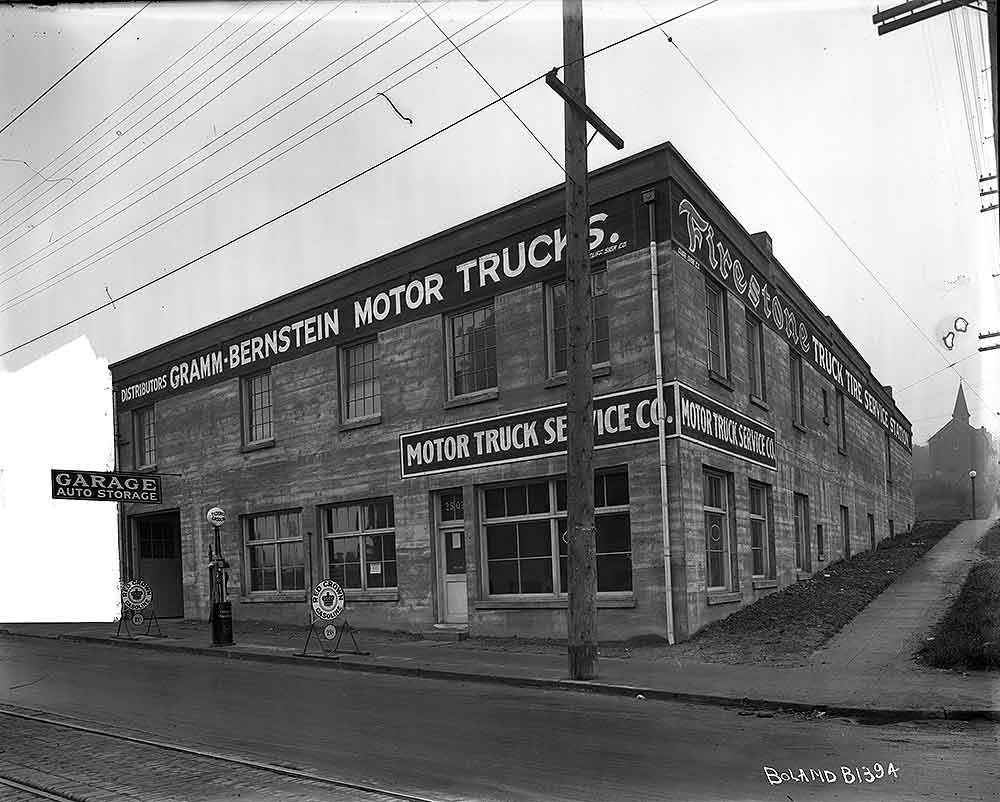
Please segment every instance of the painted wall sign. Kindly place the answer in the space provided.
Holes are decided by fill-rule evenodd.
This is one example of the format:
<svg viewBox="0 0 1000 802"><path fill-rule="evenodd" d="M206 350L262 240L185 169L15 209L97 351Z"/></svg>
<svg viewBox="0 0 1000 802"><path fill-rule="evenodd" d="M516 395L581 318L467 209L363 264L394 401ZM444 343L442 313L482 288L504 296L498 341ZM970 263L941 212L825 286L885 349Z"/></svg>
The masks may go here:
<svg viewBox="0 0 1000 802"><path fill-rule="evenodd" d="M161 476L153 474L134 474L51 469L52 499L72 499L157 504L162 503Z"/></svg>
<svg viewBox="0 0 1000 802"><path fill-rule="evenodd" d="M670 391L667 396L667 416L675 421L674 430L669 436L687 439L772 470L777 470L776 443L776 430L678 382L667 385Z"/></svg>
<svg viewBox="0 0 1000 802"><path fill-rule="evenodd" d="M911 434L909 424L887 408L870 390L867 383L853 373L831 344L816 333L815 326L766 279L710 221L679 186L671 181L670 188L671 228L672 238L679 247L679 252L721 281L740 298L747 308L758 314L766 324L781 335L906 449L911 450Z"/></svg>
<svg viewBox="0 0 1000 802"><path fill-rule="evenodd" d="M114 386L119 408L131 408L319 351L367 333L373 333L523 286L556 277L561 272L566 240L561 218L454 258L411 273L408 277L364 293L335 300L292 318L284 319L138 375ZM597 262L634 247L633 194L626 194L595 205L590 219L589 238L591 258Z"/></svg>
<svg viewBox="0 0 1000 802"><path fill-rule="evenodd" d="M559 404L542 408L534 409L407 434L400 436L401 477L405 478L491 464L534 459L565 454L567 434L566 404ZM596 449L656 439L659 419L655 388L651 386L594 398L594 444Z"/></svg>

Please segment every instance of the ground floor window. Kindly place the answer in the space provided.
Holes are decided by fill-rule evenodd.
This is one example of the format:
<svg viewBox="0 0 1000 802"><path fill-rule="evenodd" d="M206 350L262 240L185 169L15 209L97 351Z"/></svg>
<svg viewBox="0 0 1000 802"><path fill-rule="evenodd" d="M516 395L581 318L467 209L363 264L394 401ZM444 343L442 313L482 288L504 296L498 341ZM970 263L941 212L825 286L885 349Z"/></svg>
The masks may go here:
<svg viewBox="0 0 1000 802"><path fill-rule="evenodd" d="M754 481L749 481L750 536L752 561L752 572L754 577L771 577L775 576L773 559L774 547L774 535L772 510L771 487Z"/></svg>
<svg viewBox="0 0 1000 802"><path fill-rule="evenodd" d="M484 523L483 527L488 595L507 595L565 594L567 590L568 551L565 478L537 480L481 489L479 494ZM625 469L595 474L595 514L598 592L632 591L632 576L628 478Z"/></svg>
<svg viewBox="0 0 1000 802"><path fill-rule="evenodd" d="M327 557L328 577L345 588L365 590L397 587L397 569L393 501L391 497L336 505L322 509L323 531Z"/></svg>
<svg viewBox="0 0 1000 802"><path fill-rule="evenodd" d="M731 540L732 535L730 495L731 475L706 469L703 475L703 488L704 492L703 505L707 561L707 590L736 590L738 585L738 573L735 569L735 551L732 547Z"/></svg>
<svg viewBox="0 0 1000 802"><path fill-rule="evenodd" d="M875 549L876 543L876 532L874 515L870 513L867 516L868 526L869 528L870 544L871 549Z"/></svg>
<svg viewBox="0 0 1000 802"><path fill-rule="evenodd" d="M248 516L243 519L244 549L246 572L246 585L250 592L257 592L305 590L304 552L300 526L300 513L296 511L284 511Z"/></svg>
<svg viewBox="0 0 1000 802"><path fill-rule="evenodd" d="M844 553L845 557L851 556L850 514L847 506L841 505L840 508L841 526L844 544Z"/></svg>
<svg viewBox="0 0 1000 802"><path fill-rule="evenodd" d="M796 555L796 566L797 570L805 572L811 571L809 508L809 499L805 494L794 493L794 524Z"/></svg>

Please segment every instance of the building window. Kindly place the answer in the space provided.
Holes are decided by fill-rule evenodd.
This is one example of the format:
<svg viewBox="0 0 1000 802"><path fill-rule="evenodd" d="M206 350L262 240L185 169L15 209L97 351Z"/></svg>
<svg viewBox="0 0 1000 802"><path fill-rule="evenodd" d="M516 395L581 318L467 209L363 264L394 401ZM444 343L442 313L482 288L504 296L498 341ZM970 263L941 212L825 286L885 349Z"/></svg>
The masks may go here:
<svg viewBox="0 0 1000 802"><path fill-rule="evenodd" d="M305 589L304 551L300 527L300 516L297 512L276 512L244 517L244 550L247 569L247 586L250 592L287 591L300 591Z"/></svg>
<svg viewBox="0 0 1000 802"><path fill-rule="evenodd" d="M707 363L709 370L714 373L728 378L728 340L725 290L707 278L705 282L706 296Z"/></svg>
<svg viewBox="0 0 1000 802"><path fill-rule="evenodd" d="M794 493L794 523L796 558L796 567L798 571L807 572L811 571L810 540L809 535L810 530L809 517L809 501L806 495Z"/></svg>
<svg viewBox="0 0 1000 802"><path fill-rule="evenodd" d="M893 482L893 471L891 445L891 439L889 434L885 431L884 436L885 464L885 474L887 482Z"/></svg>
<svg viewBox="0 0 1000 802"><path fill-rule="evenodd" d="M153 467L156 462L156 440L154 406L149 406L138 409L133 412L135 452L135 463L137 468Z"/></svg>
<svg viewBox="0 0 1000 802"><path fill-rule="evenodd" d="M888 519L887 524L888 522L888 536L890 540L894 537L894 519Z"/></svg>
<svg viewBox="0 0 1000 802"><path fill-rule="evenodd" d="M805 427L805 397L803 363L801 355L794 350L790 350L791 399L792 403L793 423Z"/></svg>
<svg viewBox="0 0 1000 802"><path fill-rule="evenodd" d="M609 317L606 267L591 273L592 333L592 365L605 365L610 362ZM568 338L567 329L566 282L550 285L549 294L550 314L549 347L549 361L553 375L567 371L567 352Z"/></svg>
<svg viewBox="0 0 1000 802"><path fill-rule="evenodd" d="M464 507L463 494L461 490L456 490L447 492L441 493L439 497L440 503L440 515L442 523L456 522L464 520Z"/></svg>
<svg viewBox="0 0 1000 802"><path fill-rule="evenodd" d="M772 506L770 486L750 481L749 487L750 536L752 560L752 572L754 577L775 577L773 558L774 546L774 532L771 512Z"/></svg>
<svg viewBox="0 0 1000 802"><path fill-rule="evenodd" d="M844 553L845 557L850 557L852 552L851 549L850 516L848 507L841 505L840 510L841 525L844 544Z"/></svg>
<svg viewBox="0 0 1000 802"><path fill-rule="evenodd" d="M378 343L376 339L361 344L345 348L344 353L343 375L345 384L344 391L345 406L344 419L349 421L378 416L381 414L381 397L378 367Z"/></svg>
<svg viewBox="0 0 1000 802"><path fill-rule="evenodd" d="M494 309L492 304L456 315L449 319L449 332L452 392L455 397L497 387L496 339L494 319Z"/></svg>
<svg viewBox="0 0 1000 802"><path fill-rule="evenodd" d="M731 534L729 492L730 475L705 469L703 477L704 493L704 514L707 561L707 590L737 590L737 573L734 569L734 551L731 546Z"/></svg>
<svg viewBox="0 0 1000 802"><path fill-rule="evenodd" d="M397 587L397 564L395 538L393 500L388 498L342 504L323 509L324 535L327 554L328 577L346 588L365 590Z"/></svg>
<svg viewBox="0 0 1000 802"><path fill-rule="evenodd" d="M870 547L873 551L876 546L876 535L874 515L868 512L867 517L870 541Z"/></svg>
<svg viewBox="0 0 1000 802"><path fill-rule="evenodd" d="M272 413L271 376L269 371L246 377L243 381L243 423L245 444L249 445L269 441L273 438Z"/></svg>
<svg viewBox="0 0 1000 802"><path fill-rule="evenodd" d="M751 314L746 313L746 332L748 363L749 391L751 396L766 401L765 364L763 330L761 322Z"/></svg>
<svg viewBox="0 0 1000 802"><path fill-rule="evenodd" d="M483 511L487 574L487 591L490 596L509 595L565 594L568 589L568 543L566 509L566 482L561 477L482 489L479 500ZM632 590L632 568L628 478L625 470L596 473L594 486L598 592L626 592Z"/></svg>
<svg viewBox="0 0 1000 802"><path fill-rule="evenodd" d="M817 555L819 560L825 560L825 550L824 531L823 524L816 524Z"/></svg>
<svg viewBox="0 0 1000 802"><path fill-rule="evenodd" d="M842 453L846 454L847 448L847 428L846 405L844 392L837 390L837 397L838 435L838 450Z"/></svg>
<svg viewBox="0 0 1000 802"><path fill-rule="evenodd" d="M830 424L828 393L827 389L823 388L822 391L823 415L823 422L826 426Z"/></svg>

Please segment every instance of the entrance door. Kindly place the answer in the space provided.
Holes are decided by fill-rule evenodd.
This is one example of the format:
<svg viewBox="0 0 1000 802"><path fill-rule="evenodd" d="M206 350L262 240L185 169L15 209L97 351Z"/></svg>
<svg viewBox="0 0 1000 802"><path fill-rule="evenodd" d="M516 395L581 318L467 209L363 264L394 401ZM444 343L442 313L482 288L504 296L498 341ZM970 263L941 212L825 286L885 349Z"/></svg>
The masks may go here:
<svg viewBox="0 0 1000 802"><path fill-rule="evenodd" d="M152 605L158 618L180 617L184 616L179 511L135 518L135 533L138 557L136 578L146 581L153 593Z"/></svg>
<svg viewBox="0 0 1000 802"><path fill-rule="evenodd" d="M459 624L468 624L468 593L466 569L464 515L462 490L441 493L437 498L436 506L438 549L442 590L440 608L442 623Z"/></svg>

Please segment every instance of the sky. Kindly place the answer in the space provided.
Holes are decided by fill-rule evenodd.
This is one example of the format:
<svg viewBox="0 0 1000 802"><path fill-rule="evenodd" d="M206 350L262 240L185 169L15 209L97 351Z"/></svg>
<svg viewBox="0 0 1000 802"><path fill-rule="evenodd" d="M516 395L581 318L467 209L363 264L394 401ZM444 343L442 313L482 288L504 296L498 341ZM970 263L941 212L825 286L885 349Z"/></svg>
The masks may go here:
<svg viewBox="0 0 1000 802"><path fill-rule="evenodd" d="M205 253L388 157L495 99L494 91L457 55L427 14L443 28L496 90L506 93L562 63L561 3L541 0L364 3L293 0L277 3L154 3L0 7L0 128L142 7L141 12L0 135L0 351L7 351ZM1000 432L1000 351L979 354L977 333L1000 330L998 212L981 212L979 175L996 172L979 11L962 9L879 38L871 19L875 4L850 0L722 0L587 59L587 101L626 141L621 153L597 136L587 152L592 169L670 140L749 231L768 230L778 260L856 345L912 423L919 444L948 420L961 373L974 423ZM0 535L7 547L25 522L10 500L22 495L21 475L73 458L73 467L104 467L111 436L75 441L85 452L63 448L100 408L80 406L94 392L111 411L106 365L561 182L563 170L500 103L336 190L134 295L0 358L0 418L17 420L0 442ZM586 51L590 52L698 5L697 0L584 2ZM537 80L508 100L537 138L561 162L564 108L543 80ZM31 508L56 523L69 502L50 500L45 486ZM954 38L974 55L973 65L961 71ZM76 424L57 436L51 420L61 414ZM95 539L115 538L112 530L89 530ZM968 320L967 332L953 330L957 316ZM954 332L952 351L941 340Z"/></svg>

